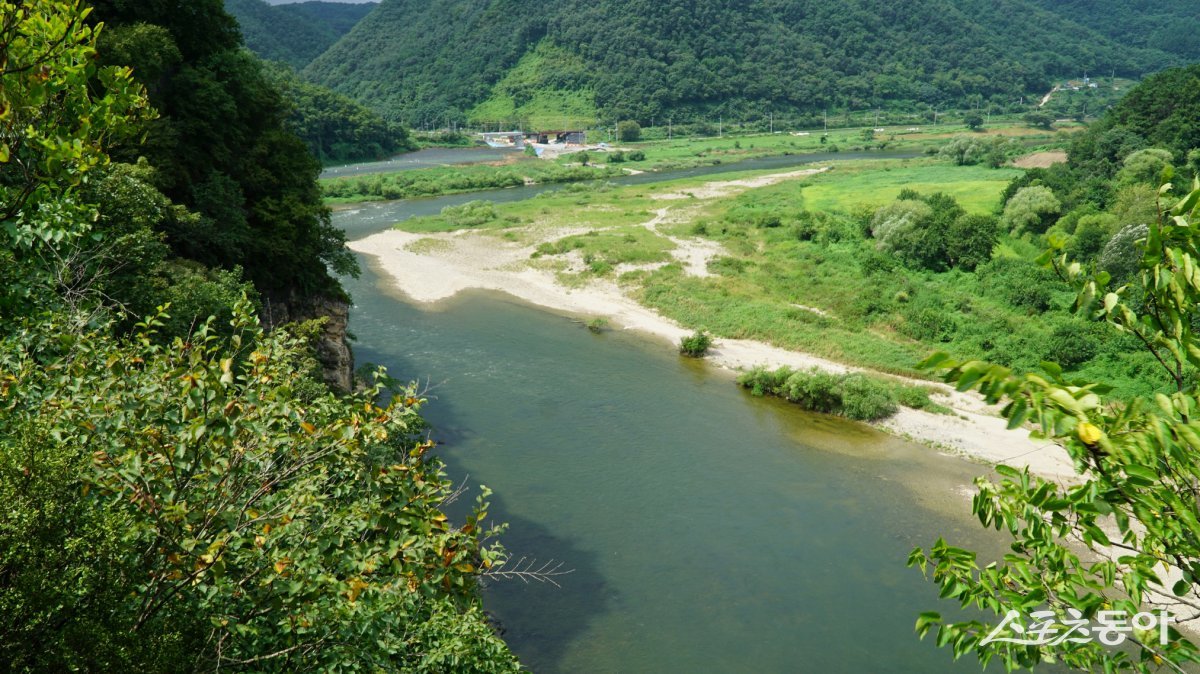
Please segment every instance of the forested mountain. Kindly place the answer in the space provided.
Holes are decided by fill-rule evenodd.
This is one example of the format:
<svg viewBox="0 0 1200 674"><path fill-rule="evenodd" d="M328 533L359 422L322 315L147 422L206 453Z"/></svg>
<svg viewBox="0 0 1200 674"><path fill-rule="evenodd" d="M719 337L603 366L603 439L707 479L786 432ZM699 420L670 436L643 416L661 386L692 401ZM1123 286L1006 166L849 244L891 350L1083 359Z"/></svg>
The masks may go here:
<svg viewBox="0 0 1200 674"><path fill-rule="evenodd" d="M226 10L237 19L248 47L263 59L288 63L297 68L303 67L326 50L345 34L376 6L372 3L356 4L318 1L272 6L261 0L225 0Z"/></svg>
<svg viewBox="0 0 1200 674"><path fill-rule="evenodd" d="M308 146L311 153L323 162L347 162L382 159L402 152L417 149L407 129L397 123L384 121L379 114L346 96L300 80L288 66L280 64L268 64L267 74L288 100L291 108L288 125Z"/></svg>
<svg viewBox="0 0 1200 674"><path fill-rule="evenodd" d="M1189 61L1200 60L1200 42L1196 38L1198 8L1194 0L1032 0L1035 4L1124 44L1132 46L1153 48L1177 55Z"/></svg>
<svg viewBox="0 0 1200 674"><path fill-rule="evenodd" d="M911 0L894 4L863 0L832 3L809 0L692 3L681 0L617 0L548 2L537 0L473 2L466 0L386 0L347 35L305 69L305 77L347 94L393 118L413 123L494 112L495 100L511 94L495 88L527 54L566 52L561 69L551 62L540 67L539 90L588 91L597 115L607 119L626 117L647 121L664 114L757 115L771 109L819 111L827 107L933 106L986 101L1012 106L1021 96L1048 91L1053 77L1087 71L1139 76L1180 62L1180 57L1149 46L1135 48L1025 0ZM1198 26L1194 16L1183 25Z"/></svg>

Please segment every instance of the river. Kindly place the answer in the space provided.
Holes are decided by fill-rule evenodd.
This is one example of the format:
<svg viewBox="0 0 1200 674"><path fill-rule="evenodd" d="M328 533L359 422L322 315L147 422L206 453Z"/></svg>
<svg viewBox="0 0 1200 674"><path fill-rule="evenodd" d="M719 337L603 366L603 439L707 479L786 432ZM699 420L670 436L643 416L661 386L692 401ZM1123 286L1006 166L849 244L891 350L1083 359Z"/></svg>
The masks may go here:
<svg viewBox="0 0 1200 674"><path fill-rule="evenodd" d="M678 356L669 345L617 330L594 335L575 321L492 294L471 292L431 307L414 306L366 264L362 278L345 282L355 300L351 323L358 362L383 364L398 378L425 382L432 402L424 409L453 477L494 488L492 518L511 524L502 541L517 556L560 561L573 572L558 579L562 586L512 581L489 583L484 601L503 626L505 640L534 672L978 672L975 661L952 663L950 653L916 639L912 629L918 611L935 609L953 615L957 606L938 601L935 587L903 563L910 549L944 535L952 542L997 549L970 515L963 487L985 469L855 424L807 413L775 400L753 398L734 386L730 374ZM336 212L335 220L353 240L399 220L472 199L503 201L527 198L548 187L533 187L376 205Z"/></svg>

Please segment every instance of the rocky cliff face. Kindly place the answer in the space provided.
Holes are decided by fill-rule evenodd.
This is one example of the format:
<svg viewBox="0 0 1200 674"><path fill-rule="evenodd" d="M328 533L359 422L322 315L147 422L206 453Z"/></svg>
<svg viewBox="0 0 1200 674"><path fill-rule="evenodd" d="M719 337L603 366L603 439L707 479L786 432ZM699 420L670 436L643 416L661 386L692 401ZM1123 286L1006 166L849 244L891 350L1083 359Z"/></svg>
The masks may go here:
<svg viewBox="0 0 1200 674"><path fill-rule="evenodd" d="M294 293L288 297L265 300L263 308L264 321L270 328L289 323L296 323L319 319L325 320L315 346L316 353L321 365L325 382L338 391L345 392L352 391L354 361L348 338L348 325L349 305L345 299L329 295L319 295L311 297L302 297Z"/></svg>

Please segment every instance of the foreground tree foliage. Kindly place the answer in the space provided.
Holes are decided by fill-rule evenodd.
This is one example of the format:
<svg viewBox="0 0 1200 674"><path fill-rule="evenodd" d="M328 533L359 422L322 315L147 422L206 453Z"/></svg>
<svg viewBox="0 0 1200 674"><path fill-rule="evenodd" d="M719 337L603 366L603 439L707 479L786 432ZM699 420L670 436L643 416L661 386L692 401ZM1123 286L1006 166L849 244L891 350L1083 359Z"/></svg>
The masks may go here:
<svg viewBox="0 0 1200 674"><path fill-rule="evenodd" d="M514 661L483 618L475 591L477 573L503 561L501 550L481 544L486 505L481 499L462 527L452 526L439 509L454 490L437 461L427 459L417 393L405 390L378 407L379 384L343 401L309 378L304 341L279 331L265 336L244 302L235 313L234 337L221 338L206 324L189 339L161 345L153 336L164 315L143 323L133 343L119 344L101 331L82 331L56 321L24 329L0 348L0 535L0 660L13 670L170 671L248 667L255 670L378 671L513 671Z"/></svg>
<svg viewBox="0 0 1200 674"><path fill-rule="evenodd" d="M38 3L0 2L0 223L0 319L29 310L55 278L45 272L45 258L52 256L52 246L75 242L85 232L81 224L94 218L96 211L76 197L81 185L108 161L105 146L132 136L136 124L148 116L144 98L130 79L128 68L98 67L93 57L94 30L83 24L89 13L70 0L52 0ZM102 84L106 93L97 96L88 86L93 80Z"/></svg>
<svg viewBox="0 0 1200 674"><path fill-rule="evenodd" d="M1062 622L1072 609L1091 619L1104 610L1122 610L1132 615L1151 603L1167 605L1180 622L1196 621L1200 570L1200 392L1197 388L1200 348L1193 323L1200 301L1200 184L1190 193L1143 231L1137 282L1114 288L1108 272L1089 270L1052 247L1042 259L1078 290L1077 311L1133 337L1147 350L1175 384L1173 393L1122 401L1108 397L1109 387L1099 381L1067 381L1058 365L1045 363L1041 374L1014 375L1010 370L980 361L956 362L939 353L924 364L946 372L946 379L961 390L978 389L991 402L1006 401L1003 413L1013 428L1032 422L1035 437L1049 439L1067 450L1080 476L1077 483L1064 486L1012 467L998 466L999 483L980 478L972 509L985 526L1006 530L1015 540L1004 559L981 567L976 554L939 541L928 551L916 549L910 559L940 585L943 596L999 614L1051 609ZM956 657L973 651L984 663L997 658L1010 670L1053 660L1084 671L1184 671L1183 664L1200 662L1200 650L1173 627L1164 646L1156 634L1134 633L1136 648L1129 652L1094 643L1030 646L981 642L993 627L978 621L947 623L931 612L917 622L921 636L938 626L937 644L952 646ZM1159 193L1168 196L1172 187L1166 184Z"/></svg>
<svg viewBox="0 0 1200 674"><path fill-rule="evenodd" d="M154 189L146 165L112 165L108 154L114 143L127 142L151 112L128 67L100 66L94 44L101 31L78 1L0 2L0 191L0 512L0 670L18 672L342 671L513 672L518 664L484 618L476 589L481 576L523 573L503 569L504 552L486 541L499 529L483 530L487 490L459 526L441 511L457 494L438 461L429 457L417 391L384 389L382 373L354 396L339 398L319 383L307 335L280 329L266 335L247 296L230 297L238 281L215 279L200 306L221 308L227 319L174 326L167 306L125 332L108 293L119 287L138 294L173 274L179 285L203 285L208 270L164 271L163 243L148 232L154 223L198 220ZM125 253L124 259L96 253L112 246Z"/></svg>

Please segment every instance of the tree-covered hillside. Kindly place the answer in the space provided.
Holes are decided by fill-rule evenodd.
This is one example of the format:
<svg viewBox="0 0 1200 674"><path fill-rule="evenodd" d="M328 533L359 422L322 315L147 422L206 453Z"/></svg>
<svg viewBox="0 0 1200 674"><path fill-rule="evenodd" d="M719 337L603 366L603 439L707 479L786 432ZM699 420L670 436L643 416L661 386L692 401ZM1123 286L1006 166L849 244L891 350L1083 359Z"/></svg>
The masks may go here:
<svg viewBox="0 0 1200 674"><path fill-rule="evenodd" d="M1159 49L1179 56L1188 61L1200 60L1200 42L1196 38L1198 9L1194 0L1032 0L1035 4L1124 44Z"/></svg>
<svg viewBox="0 0 1200 674"><path fill-rule="evenodd" d="M345 34L376 6L371 3L355 4L317 1L273 6L261 0L225 0L226 10L237 19L248 47L265 60L285 62L297 68L303 67L326 50Z"/></svg>
<svg viewBox="0 0 1200 674"><path fill-rule="evenodd" d="M773 109L820 111L826 107L933 106L989 102L1013 106L1022 96L1048 92L1053 77L1090 70L1137 76L1177 63L1179 58L1160 49L1128 46L1025 0L911 0L899 3L754 0L695 3L673 0L540 1L386 0L352 31L304 70L308 78L349 95L391 117L413 124L464 117L479 104L511 94L496 88L527 54L563 53L563 84L590 92L601 117L647 120L669 113L679 118L703 113L731 117L758 115ZM574 81L580 58L585 66L583 82ZM542 74L555 69L542 64Z"/></svg>
<svg viewBox="0 0 1200 674"><path fill-rule="evenodd" d="M311 153L322 162L348 162L383 159L402 152L416 149L415 142L410 137L407 129L397 123L384 121L378 114L346 96L300 80L288 66L270 63L265 71L290 103L291 109L288 125L308 146Z"/></svg>
<svg viewBox="0 0 1200 674"><path fill-rule="evenodd" d="M222 9L221 0L137 2L126 0L97 0L91 18L106 24L98 46L99 59L108 64L132 67L135 80L145 86L158 118L145 126L146 144L114 148L114 157L131 164L144 157L154 169L153 185L168 198L194 212L196 217L155 224L175 254L211 267L244 269L247 277L265 295L277 301L320 294L340 295L340 287L330 271L345 272L355 267L342 233L332 227L315 181L321 168L298 137L285 127L290 107L256 58L241 47L236 24Z"/></svg>

